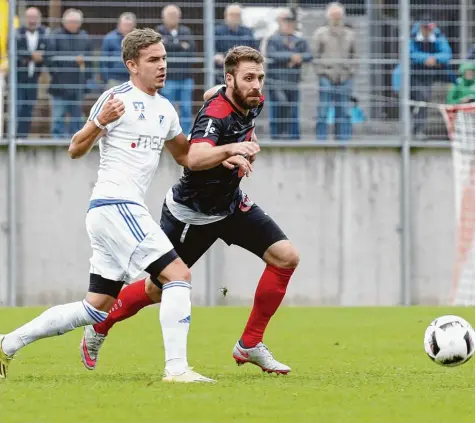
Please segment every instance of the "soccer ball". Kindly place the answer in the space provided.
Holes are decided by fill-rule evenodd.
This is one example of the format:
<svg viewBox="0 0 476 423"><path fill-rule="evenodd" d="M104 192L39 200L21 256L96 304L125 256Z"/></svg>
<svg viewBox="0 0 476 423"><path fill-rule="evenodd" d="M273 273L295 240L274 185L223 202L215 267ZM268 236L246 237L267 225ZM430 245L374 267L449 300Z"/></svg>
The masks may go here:
<svg viewBox="0 0 476 423"><path fill-rule="evenodd" d="M460 317L452 315L445 315L434 320L428 327L425 332L424 339L424 344L425 350L430 359L443 366L454 367L462 364L469 360L474 354L475 333L472 327L467 321Z"/></svg>

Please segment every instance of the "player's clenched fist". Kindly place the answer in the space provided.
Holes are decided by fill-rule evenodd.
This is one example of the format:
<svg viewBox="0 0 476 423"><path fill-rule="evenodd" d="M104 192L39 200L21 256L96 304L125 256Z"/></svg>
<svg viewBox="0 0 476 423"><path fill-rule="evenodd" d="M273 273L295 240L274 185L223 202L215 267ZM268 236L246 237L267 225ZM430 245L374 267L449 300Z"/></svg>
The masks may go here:
<svg viewBox="0 0 476 423"><path fill-rule="evenodd" d="M120 100L114 97L114 93L111 93L109 99L107 100L97 118L98 118L99 123L105 126L119 119L125 112L125 108L124 103Z"/></svg>
<svg viewBox="0 0 476 423"><path fill-rule="evenodd" d="M234 143L229 145L230 149L229 151L230 155L230 156L239 155L245 156L245 157L257 154L260 150L260 148L258 144L254 142L253 142L245 141L247 142Z"/></svg>

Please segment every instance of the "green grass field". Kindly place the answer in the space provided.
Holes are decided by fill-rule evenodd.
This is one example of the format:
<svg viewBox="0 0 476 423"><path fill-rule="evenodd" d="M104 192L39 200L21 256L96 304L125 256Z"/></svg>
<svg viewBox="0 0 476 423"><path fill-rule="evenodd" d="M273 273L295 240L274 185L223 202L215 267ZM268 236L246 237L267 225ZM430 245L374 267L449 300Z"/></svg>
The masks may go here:
<svg viewBox="0 0 476 423"><path fill-rule="evenodd" d="M150 307L133 318L115 327L104 345L96 372L85 370L79 360L78 347L82 329L63 336L41 341L24 349L11 364L9 381L0 384L0 422L62 422L113 423L126 422L200 422L207 423L250 422L295 423L308 422L391 423L457 423L474 422L474 360L456 368L442 368L429 360L423 350L423 332L430 321L443 314L458 314L474 324L474 308L284 308L276 315L269 328L265 341L278 359L290 365L294 371L287 376L268 375L252 365L237 367L231 356L231 350L246 321L248 308L194 308L189 345L189 362L201 373L219 380L216 385L162 384L163 354L158 312L155 307ZM42 310L37 308L0 309L0 333L12 330Z"/></svg>

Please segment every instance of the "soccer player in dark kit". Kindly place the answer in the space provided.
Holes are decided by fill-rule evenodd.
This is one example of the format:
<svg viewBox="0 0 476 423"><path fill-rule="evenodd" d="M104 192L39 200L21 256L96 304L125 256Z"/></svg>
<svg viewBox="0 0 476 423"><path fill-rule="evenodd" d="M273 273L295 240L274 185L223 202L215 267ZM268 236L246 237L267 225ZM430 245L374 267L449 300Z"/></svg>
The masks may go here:
<svg viewBox="0 0 476 423"><path fill-rule="evenodd" d="M233 348L233 357L238 364L253 363L269 373L288 374L290 367L277 361L262 341L266 327L282 302L290 279L300 260L297 251L277 224L239 188L241 179L250 174L259 146L254 140L254 121L262 111L264 100L262 93L264 80L263 57L259 52L249 47L239 46L229 51L225 59L224 68L226 86L220 89L204 104L194 123L190 138L190 156L196 155L195 163L200 163L200 168L185 169L182 178L167 193L161 216L161 227L172 243L177 253L188 266L192 266L219 238L229 245L237 245L253 253L265 262L266 266L256 289L253 307L243 333ZM134 283L122 289L115 304L104 322L86 327L80 348L83 362L88 369L95 369L99 350L109 330L114 324L131 316L147 305L160 302L160 298L148 288L152 283L148 278Z"/></svg>

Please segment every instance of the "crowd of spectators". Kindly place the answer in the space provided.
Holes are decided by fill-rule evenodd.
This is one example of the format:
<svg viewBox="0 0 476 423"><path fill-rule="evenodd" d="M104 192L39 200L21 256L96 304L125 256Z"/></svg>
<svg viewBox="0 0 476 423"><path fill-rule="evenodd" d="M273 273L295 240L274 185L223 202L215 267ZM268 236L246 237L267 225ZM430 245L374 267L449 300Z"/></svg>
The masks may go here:
<svg viewBox="0 0 476 423"><path fill-rule="evenodd" d="M223 83L222 67L226 51L236 45L247 45L260 50L266 58L266 96L270 138L274 140L301 140L300 97L303 65L309 64L316 75L318 98L315 104L315 133L318 140L328 140L330 123L335 125L335 138L340 141L351 140L355 123L363 120L362 113L357 113L353 92L359 56L355 31L346 21L345 9L341 3L330 3L326 10L327 23L316 28L309 43L299 31L295 9L280 9L277 14L277 31L262 39L257 39L252 29L242 24L242 5L232 3L226 7L222 23L215 26L215 51L216 83ZM31 131L31 122L37 99L40 74L46 71L49 75L49 93L51 97L51 136L55 138L68 138L83 125L83 103L86 93L98 88L105 89L121 84L129 78L121 58L121 44L123 37L137 26L137 19L134 13L126 12L119 16L116 28L103 37L98 67L91 37L83 28L83 13L77 9L68 9L63 14L60 29L50 30L42 24L42 15L37 7L28 7L17 31L18 70L17 83L18 119L17 132L19 137L28 137ZM446 101L450 104L474 102L474 45L468 55L468 62L461 65L458 72L453 72L450 63L453 55L450 45L443 32L428 15L415 23L411 32L410 56L411 60L411 99L420 102L430 102L432 85L439 80L451 84ZM161 93L177 107L184 132L190 131L193 120L193 101L196 85L193 61L203 54L197 50L196 37L189 26L183 24L181 8L171 3L161 10L161 22L155 29L161 33L169 57L167 83ZM413 111L413 132L418 139L426 139L424 130L427 113L427 107L415 107ZM392 76L392 87L398 97L401 83L400 66L396 66Z"/></svg>

